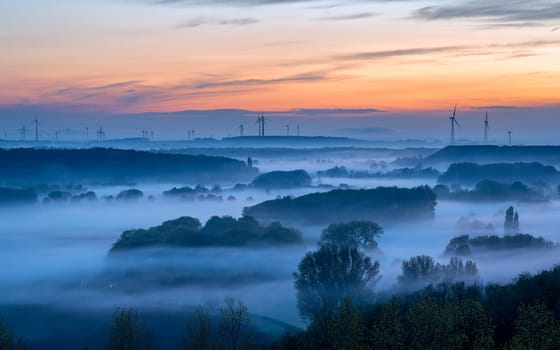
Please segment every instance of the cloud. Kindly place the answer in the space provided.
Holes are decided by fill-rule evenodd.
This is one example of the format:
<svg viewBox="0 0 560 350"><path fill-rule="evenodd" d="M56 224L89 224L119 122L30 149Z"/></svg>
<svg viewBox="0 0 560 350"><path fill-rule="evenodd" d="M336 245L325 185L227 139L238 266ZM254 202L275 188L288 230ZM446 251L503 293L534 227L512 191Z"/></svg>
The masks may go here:
<svg viewBox="0 0 560 350"><path fill-rule="evenodd" d="M481 106L471 107L472 109L479 110L512 110L517 109L520 107L509 105L490 105L488 106Z"/></svg>
<svg viewBox="0 0 560 350"><path fill-rule="evenodd" d="M176 28L193 28L201 26L201 25L209 23L209 20L203 17L198 17L191 19L188 21L183 23L176 26Z"/></svg>
<svg viewBox="0 0 560 350"><path fill-rule="evenodd" d="M540 22L560 19L560 1L556 0L534 0L530 1L522 0L496 0L492 1L480 0L469 0L471 1L455 2L445 5L424 7L414 12L413 17L425 20L442 20L463 19L468 18L501 23L513 23Z"/></svg>
<svg viewBox="0 0 560 350"><path fill-rule="evenodd" d="M395 130L383 127L367 127L363 128L347 128L339 129L339 131L347 133L360 134L382 134L393 133L394 131Z"/></svg>
<svg viewBox="0 0 560 350"><path fill-rule="evenodd" d="M328 77L324 73L318 72L313 72L311 73L305 73L270 79L251 79L229 80L219 80L215 81L211 80L196 83L193 87L195 89L206 89L218 87L228 87L251 86L257 86L277 84L289 82L305 82L326 80Z"/></svg>
<svg viewBox="0 0 560 350"><path fill-rule="evenodd" d="M319 20L339 21L352 20L356 20L374 17L378 15L377 14L370 12L362 12L364 13L359 13L347 15L334 16L324 17L319 18Z"/></svg>
<svg viewBox="0 0 560 350"><path fill-rule="evenodd" d="M254 24L259 23L259 20L252 18L237 18L221 20L207 18L201 16L191 19L188 21L175 26L174 28L180 29L183 28L194 28L198 27L202 25L211 24L223 25L242 26Z"/></svg>
<svg viewBox="0 0 560 350"><path fill-rule="evenodd" d="M468 47L464 46L442 46L440 47L421 47L411 48L392 50L386 50L363 52L356 53L345 55L337 56L341 59L352 60L370 60L410 56L424 55L436 53L441 53L456 52L464 49Z"/></svg>
<svg viewBox="0 0 560 350"><path fill-rule="evenodd" d="M252 18L237 18L235 19L223 20L218 23L221 25L230 25L241 26L259 23L259 20Z"/></svg>
<svg viewBox="0 0 560 350"><path fill-rule="evenodd" d="M512 58L536 55L535 49L560 45L560 40L535 40L533 41L528 41L504 43L477 46L475 45L442 46L436 47L420 47L391 50L383 50L377 51L361 52L339 56L334 58L341 60L378 60L402 57L408 57L438 54L442 54L455 57L480 56L499 56L505 58Z"/></svg>

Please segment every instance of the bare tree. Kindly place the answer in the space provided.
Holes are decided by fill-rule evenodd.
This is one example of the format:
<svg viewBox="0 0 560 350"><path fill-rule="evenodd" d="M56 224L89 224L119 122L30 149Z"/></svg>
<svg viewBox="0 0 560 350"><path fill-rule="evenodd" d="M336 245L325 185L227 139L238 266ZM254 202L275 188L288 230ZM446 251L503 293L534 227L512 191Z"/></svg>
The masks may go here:
<svg viewBox="0 0 560 350"><path fill-rule="evenodd" d="M248 328L250 321L249 312L247 306L240 301L233 298L225 298L225 305L220 310L220 314L219 337L221 341L221 348L228 350L237 350L247 345L249 341Z"/></svg>
<svg viewBox="0 0 560 350"><path fill-rule="evenodd" d="M140 320L137 311L131 308L127 309L117 308L114 313L113 318L113 323L109 332L107 350L148 350L152 349L152 339L150 332L145 329Z"/></svg>

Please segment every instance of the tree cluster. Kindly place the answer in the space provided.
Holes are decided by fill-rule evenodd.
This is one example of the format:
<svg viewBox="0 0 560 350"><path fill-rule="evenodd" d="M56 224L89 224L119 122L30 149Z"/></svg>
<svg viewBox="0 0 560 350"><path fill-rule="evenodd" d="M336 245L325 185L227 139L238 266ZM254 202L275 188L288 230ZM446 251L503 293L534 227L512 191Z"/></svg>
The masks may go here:
<svg viewBox="0 0 560 350"><path fill-rule="evenodd" d="M238 219L228 216L220 217L214 216L208 220L203 227L198 219L190 217L183 217L165 222L161 225L147 229L130 230L123 232L119 240L113 244L112 252L130 249L163 246L190 247L238 247L256 245L286 245L303 243L301 232L284 226L278 223L274 223L264 226L251 217L245 216Z"/></svg>
<svg viewBox="0 0 560 350"><path fill-rule="evenodd" d="M293 221L317 224L330 224L334 222L343 222L366 219L382 223L387 223L406 220L420 220L433 218L436 204L436 196L429 186L421 186L413 188L379 187L375 189L349 190L335 190L324 193L314 193L295 198L291 197L286 197L269 201L244 209L245 214L261 219Z"/></svg>

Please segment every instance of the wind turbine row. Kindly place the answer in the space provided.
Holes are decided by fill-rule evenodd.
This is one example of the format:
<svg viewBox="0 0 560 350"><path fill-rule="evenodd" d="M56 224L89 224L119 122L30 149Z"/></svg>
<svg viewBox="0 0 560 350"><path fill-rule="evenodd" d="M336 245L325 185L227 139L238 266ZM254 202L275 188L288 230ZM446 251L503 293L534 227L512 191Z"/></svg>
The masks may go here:
<svg viewBox="0 0 560 350"><path fill-rule="evenodd" d="M452 146L456 144L455 127L461 128L457 120L457 106L455 106L451 118L450 116L451 126L451 136L450 140ZM483 145L489 145L488 135L489 127L490 129L488 112L486 112L485 117L483 121L484 130L484 134ZM510 146L512 145L512 131L508 131L508 135L509 137L508 141Z"/></svg>

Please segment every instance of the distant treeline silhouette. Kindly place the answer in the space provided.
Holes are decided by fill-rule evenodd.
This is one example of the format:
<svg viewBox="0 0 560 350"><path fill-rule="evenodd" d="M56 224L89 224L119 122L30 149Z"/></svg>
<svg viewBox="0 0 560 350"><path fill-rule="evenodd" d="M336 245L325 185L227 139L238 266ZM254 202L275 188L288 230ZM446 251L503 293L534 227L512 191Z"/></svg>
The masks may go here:
<svg viewBox="0 0 560 350"><path fill-rule="evenodd" d="M258 170L241 161L220 157L199 156L158 153L139 151L98 148L86 149L21 149L0 149L0 178L2 182L7 183L25 185L40 183L78 182L93 183L128 183L138 181L191 181L199 183L215 183L219 181L250 181L258 174Z"/></svg>
<svg viewBox="0 0 560 350"><path fill-rule="evenodd" d="M275 171L259 175L252 181L252 185L258 188L269 189L287 189L292 188L307 187L311 186L312 180L311 176L304 170L296 170L292 171Z"/></svg>
<svg viewBox="0 0 560 350"><path fill-rule="evenodd" d="M436 204L436 195L427 185L413 188L379 187L375 189L349 190L335 190L324 193L314 193L295 198L287 197L268 201L244 209L244 214L258 219L269 220L292 221L317 224L329 224L335 222L341 222L359 220L370 220L382 223L411 220L428 219L433 218Z"/></svg>
<svg viewBox="0 0 560 350"><path fill-rule="evenodd" d="M505 201L543 201L548 199L546 195L540 191L537 191L520 182L516 182L509 184L499 182L490 180L481 180L472 190L464 189L458 189L453 191L446 185L440 184L434 187L434 191L437 195L438 199L443 200L466 201L484 201L488 202Z"/></svg>
<svg viewBox="0 0 560 350"><path fill-rule="evenodd" d="M554 166L546 166L537 162L531 163L498 163L481 165L474 163L461 163L451 164L446 172L439 177L438 182L444 184L456 184L473 185L483 180L490 180L499 182L512 183L519 181L526 183L541 181L552 183L556 183L560 181L560 173Z"/></svg>
<svg viewBox="0 0 560 350"><path fill-rule="evenodd" d="M535 161L547 164L560 164L560 146L502 146L490 145L482 146L470 145L468 146L448 146L422 159L422 164L428 165L458 163L465 162L485 163L506 162L533 162Z"/></svg>
<svg viewBox="0 0 560 350"><path fill-rule="evenodd" d="M226 216L222 217L215 216L209 219L203 227L197 218L184 217L164 222L163 224L147 229L130 230L123 232L120 238L113 246L111 252L139 248L168 246L183 247L237 247L261 245L286 245L302 243L302 236L300 232L294 229L288 228L278 223L274 223L264 226L251 217L245 216L238 219Z"/></svg>

